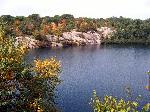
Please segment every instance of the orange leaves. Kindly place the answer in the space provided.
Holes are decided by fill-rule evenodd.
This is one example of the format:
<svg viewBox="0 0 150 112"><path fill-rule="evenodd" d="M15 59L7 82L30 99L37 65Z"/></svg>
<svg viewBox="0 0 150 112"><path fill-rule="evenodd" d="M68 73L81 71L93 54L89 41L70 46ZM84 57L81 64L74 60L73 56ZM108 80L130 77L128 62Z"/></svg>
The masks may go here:
<svg viewBox="0 0 150 112"><path fill-rule="evenodd" d="M8 71L5 76L4 79L8 80L12 80L14 77L14 73L12 71Z"/></svg>
<svg viewBox="0 0 150 112"><path fill-rule="evenodd" d="M59 73L61 65L59 61L58 61L54 58L49 58L51 59L39 60L40 59L34 60L34 66L35 64L34 69L37 74L38 72L38 77L43 78L45 78L57 76L58 72Z"/></svg>
<svg viewBox="0 0 150 112"><path fill-rule="evenodd" d="M53 21L50 26L52 30L55 30L57 26Z"/></svg>
<svg viewBox="0 0 150 112"><path fill-rule="evenodd" d="M49 30L50 29L48 25L44 25L44 29L43 27L44 33L45 35L48 34Z"/></svg>
<svg viewBox="0 0 150 112"><path fill-rule="evenodd" d="M63 19L57 24L53 22L50 24L50 26L52 34L56 35L57 36L61 36L63 32L64 32L66 28L66 24L67 24L65 19Z"/></svg>

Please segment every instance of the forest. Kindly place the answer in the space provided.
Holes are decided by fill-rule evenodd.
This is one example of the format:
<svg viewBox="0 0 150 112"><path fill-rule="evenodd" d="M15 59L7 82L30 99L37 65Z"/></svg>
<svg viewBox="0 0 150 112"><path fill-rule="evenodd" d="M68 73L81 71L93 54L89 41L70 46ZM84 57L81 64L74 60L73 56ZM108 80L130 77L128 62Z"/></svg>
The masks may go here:
<svg viewBox="0 0 150 112"><path fill-rule="evenodd" d="M134 19L122 17L122 16L118 18L116 17L112 17L104 19L102 18L89 18L83 17L75 18L73 15L69 14L64 14L60 16L58 14L53 17L46 16L41 18L39 14L33 14L26 17L22 16L18 16L14 17L10 15L2 15L0 18L0 23L4 25L6 34L14 37L23 36L31 36L31 35L37 40L44 40L45 36L50 34L51 35L55 35L59 37L61 36L63 32L69 32L73 30L79 31L81 32L94 31L96 32L98 28L105 27L111 28L112 29L116 31L113 36L109 39L105 39L101 42L106 43L149 43L150 41L150 19L142 20L138 19Z"/></svg>

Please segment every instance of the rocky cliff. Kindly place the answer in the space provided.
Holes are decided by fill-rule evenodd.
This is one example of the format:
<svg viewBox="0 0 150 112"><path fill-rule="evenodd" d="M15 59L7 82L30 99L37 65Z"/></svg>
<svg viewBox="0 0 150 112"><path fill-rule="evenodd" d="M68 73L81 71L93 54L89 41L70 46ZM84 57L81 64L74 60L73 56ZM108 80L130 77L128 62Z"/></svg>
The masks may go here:
<svg viewBox="0 0 150 112"><path fill-rule="evenodd" d="M100 27L102 28L98 28L97 31L89 31L85 33L86 32L78 32L74 30L70 32L64 32L61 37L58 37L54 35L46 35L42 41L36 40L32 37L34 36L27 37L19 36L21 37L16 37L16 44L21 43L25 44L28 48L32 48L47 47L55 47L72 46L77 46L93 44L99 44L97 45L101 44L101 40L106 38L110 38L113 34L115 31L110 28L106 27Z"/></svg>

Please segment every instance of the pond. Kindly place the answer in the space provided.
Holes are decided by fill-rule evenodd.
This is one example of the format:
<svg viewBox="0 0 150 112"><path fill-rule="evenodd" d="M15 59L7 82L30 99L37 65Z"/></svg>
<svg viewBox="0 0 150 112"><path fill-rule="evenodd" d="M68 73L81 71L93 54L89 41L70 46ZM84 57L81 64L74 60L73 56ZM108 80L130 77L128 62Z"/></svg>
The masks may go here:
<svg viewBox="0 0 150 112"><path fill-rule="evenodd" d="M91 100L93 90L96 90L99 97L103 97L105 95L109 95L116 96L119 98L123 98L127 100L135 100L138 95L141 95L140 105L150 102L150 92L145 87L148 83L149 79L146 73L150 68L150 46L146 45L102 45L100 46L88 46L76 47L60 48L50 49L48 48L31 50L28 56L28 60L32 60L36 57L42 58L47 58L52 56L56 56L62 63L62 71L60 75L62 82L57 89L57 96L56 100L57 102L57 106L64 112L90 112L93 110L89 104ZM124 88L131 88L131 97L127 98L127 94Z"/></svg>

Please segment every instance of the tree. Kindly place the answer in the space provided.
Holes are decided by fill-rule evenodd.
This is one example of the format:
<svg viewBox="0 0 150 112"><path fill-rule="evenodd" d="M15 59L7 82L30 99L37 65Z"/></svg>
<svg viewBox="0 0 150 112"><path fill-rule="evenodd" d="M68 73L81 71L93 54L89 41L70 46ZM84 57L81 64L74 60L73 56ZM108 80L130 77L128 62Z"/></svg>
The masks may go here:
<svg viewBox="0 0 150 112"><path fill-rule="evenodd" d="M73 20L74 18L74 16L70 14L64 14L59 17L62 19Z"/></svg>
<svg viewBox="0 0 150 112"><path fill-rule="evenodd" d="M50 112L56 111L54 99L55 94L54 93L56 87L60 81L58 77L58 73L60 72L60 62L55 59L56 58L51 58L44 60L40 60L38 59L34 60L34 64L33 65L29 65L26 63L24 58L26 54L27 50L25 46L19 45L16 46L12 38L7 38L5 34L1 28L0 31L0 86L0 110L5 112L12 111L18 112L27 111L41 112L45 111Z"/></svg>
<svg viewBox="0 0 150 112"><path fill-rule="evenodd" d="M60 19L61 19L59 15L55 15L54 17L51 17L52 22L56 23L57 25L59 23Z"/></svg>

